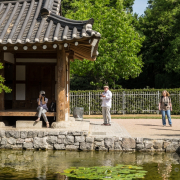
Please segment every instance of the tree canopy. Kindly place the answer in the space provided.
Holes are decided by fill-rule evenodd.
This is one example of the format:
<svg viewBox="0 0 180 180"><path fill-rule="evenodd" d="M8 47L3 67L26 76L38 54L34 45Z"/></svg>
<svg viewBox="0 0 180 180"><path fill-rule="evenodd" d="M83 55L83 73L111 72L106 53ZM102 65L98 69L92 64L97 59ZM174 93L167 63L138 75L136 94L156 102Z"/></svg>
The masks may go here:
<svg viewBox="0 0 180 180"><path fill-rule="evenodd" d="M8 87L4 85L5 81L4 76L3 78L1 74L0 76L0 92L1 94L4 90L6 93L10 93L11 91L12 90ZM1 70L2 68L3 70L3 65L4 64L0 63L0 72Z"/></svg>
<svg viewBox="0 0 180 180"><path fill-rule="evenodd" d="M133 18L131 14L124 10L123 1L121 0L115 2L116 4L111 5L112 1L108 0L72 0L70 4L71 8L66 12L66 17L77 20L86 20L94 17L95 21L93 27L96 31L100 32L102 36L101 40L99 44L99 55L96 61L92 62L87 60L81 61L77 60L71 63L71 73L81 76L92 76L91 84L97 88L103 85L108 83L110 86L114 86L114 82L121 78L127 79L130 77L134 78L138 76L141 72L141 68L143 67L141 56L138 56L144 38L140 36L132 25Z"/></svg>
<svg viewBox="0 0 180 180"><path fill-rule="evenodd" d="M144 15L139 18L139 22L136 25L137 30L144 34L146 38L141 49L142 59L143 57L144 66L142 76L146 77L146 84L151 87L162 88L179 87L180 83L176 82L175 86L173 82L172 77L179 77L177 76L180 72L180 30L179 32L180 26L180 1L172 0L166 1L168 0L149 0L149 8L147 8ZM140 77L139 81L143 80Z"/></svg>

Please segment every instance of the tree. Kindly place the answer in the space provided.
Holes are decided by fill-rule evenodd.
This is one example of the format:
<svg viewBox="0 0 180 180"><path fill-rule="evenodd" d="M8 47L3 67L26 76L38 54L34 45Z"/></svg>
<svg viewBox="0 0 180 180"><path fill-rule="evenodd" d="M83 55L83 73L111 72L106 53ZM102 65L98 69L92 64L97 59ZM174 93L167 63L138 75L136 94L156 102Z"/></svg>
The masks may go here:
<svg viewBox="0 0 180 180"><path fill-rule="evenodd" d="M61 2L62 6L62 13L64 17L69 9L70 10L74 11L76 9L73 9L73 8L70 3L71 3L71 0L64 0ZM125 10L126 9L128 12L132 12L133 11L133 7L132 7L134 3L134 0L124 0L123 2L123 6ZM118 0L110 0L109 3L108 5L107 3L107 6L114 7L116 7L116 4ZM93 3L96 1L91 1L91 3ZM75 0L78 1L82 1L80 0Z"/></svg>
<svg viewBox="0 0 180 180"><path fill-rule="evenodd" d="M142 32L146 37L141 50L142 55L144 64L143 73L147 78L147 83L150 87L165 87L172 82L172 80L168 81L168 79L173 76L175 77L175 73L180 73L180 35L179 31L180 27L180 1L172 0L167 1L165 0L151 0L148 2L150 7L145 10L145 15L140 17L138 27L137 25L138 30ZM165 83L160 80L164 77L167 81L165 86L162 85Z"/></svg>
<svg viewBox="0 0 180 180"><path fill-rule="evenodd" d="M82 61L76 60L71 63L71 70L72 74L76 74L80 76L87 76L90 74L93 76L91 84L98 88L103 86L101 85L108 83L109 85L114 87L114 82L121 78L127 79L130 77L135 78L141 73L141 69L143 65L141 58L141 56L136 55L139 53L143 39L136 31L131 23L133 19L131 14L123 10L123 0L118 0L115 7L110 6L110 0L73 0L71 3L71 9L67 11L66 18L86 20L90 18L94 18L95 22L92 28L101 33L102 37L99 44L99 55L96 61L92 62L87 60Z"/></svg>
<svg viewBox="0 0 180 180"><path fill-rule="evenodd" d="M12 90L8 87L4 85L5 80L0 74L0 92L1 94L4 90L6 93L10 93L11 91ZM3 69L3 65L4 64L0 63L0 70Z"/></svg>

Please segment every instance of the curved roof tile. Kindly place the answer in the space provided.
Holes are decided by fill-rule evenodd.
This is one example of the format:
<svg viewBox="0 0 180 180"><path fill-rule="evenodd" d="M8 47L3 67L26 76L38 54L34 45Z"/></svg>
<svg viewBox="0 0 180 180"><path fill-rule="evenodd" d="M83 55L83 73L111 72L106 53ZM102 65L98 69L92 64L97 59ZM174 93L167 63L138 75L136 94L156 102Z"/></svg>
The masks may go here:
<svg viewBox="0 0 180 180"><path fill-rule="evenodd" d="M93 31L95 33L88 33L93 30L87 30L85 26L89 24L93 25L94 21L92 18L86 21L79 21L68 19L64 17L60 16L61 0L19 0L18 2L12 1L1 1L0 4L0 44L8 44L6 43L14 44L18 43L22 44L31 43L38 43L60 41L66 41L76 39L80 39L84 37L88 38L95 37L100 37L100 33Z"/></svg>

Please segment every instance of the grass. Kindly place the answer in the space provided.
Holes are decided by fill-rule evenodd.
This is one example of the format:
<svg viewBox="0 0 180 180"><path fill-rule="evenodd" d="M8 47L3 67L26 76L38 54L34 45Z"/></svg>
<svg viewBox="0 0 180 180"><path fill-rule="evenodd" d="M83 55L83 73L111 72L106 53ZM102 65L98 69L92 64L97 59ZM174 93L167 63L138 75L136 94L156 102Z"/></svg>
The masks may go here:
<svg viewBox="0 0 180 180"><path fill-rule="evenodd" d="M133 114L135 115L130 114L132 115L111 115L111 118L114 119L162 119L162 118L161 114L157 115L157 114L155 115L151 114L147 115L149 114ZM102 115L84 115L83 118L86 119L101 119L103 118ZM171 118L174 119L180 119L180 115L171 115Z"/></svg>

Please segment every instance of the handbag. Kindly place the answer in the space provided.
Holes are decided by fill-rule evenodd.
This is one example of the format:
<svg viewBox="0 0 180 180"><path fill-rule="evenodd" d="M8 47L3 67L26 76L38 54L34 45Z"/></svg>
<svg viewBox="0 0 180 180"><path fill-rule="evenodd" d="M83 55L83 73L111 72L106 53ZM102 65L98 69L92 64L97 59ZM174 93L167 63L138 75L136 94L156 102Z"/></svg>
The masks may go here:
<svg viewBox="0 0 180 180"><path fill-rule="evenodd" d="M49 112L56 112L56 103L55 102L51 102L49 110L51 111Z"/></svg>

